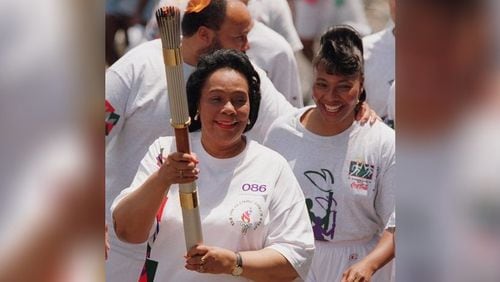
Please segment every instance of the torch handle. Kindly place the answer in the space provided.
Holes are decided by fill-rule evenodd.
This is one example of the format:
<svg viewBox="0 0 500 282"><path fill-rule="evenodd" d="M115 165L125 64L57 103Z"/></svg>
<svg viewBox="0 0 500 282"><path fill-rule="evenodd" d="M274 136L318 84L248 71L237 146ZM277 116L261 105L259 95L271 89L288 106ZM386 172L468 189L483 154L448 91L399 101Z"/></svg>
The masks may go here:
<svg viewBox="0 0 500 282"><path fill-rule="evenodd" d="M174 128L177 151L179 152L186 153L191 153L189 143L188 130L187 126L182 128Z"/></svg>
<svg viewBox="0 0 500 282"><path fill-rule="evenodd" d="M203 238L202 234L201 221L199 209L198 207L189 208L183 207L182 208L183 224L184 230L184 234L186 246L186 250L189 251L193 246L198 245L203 243ZM181 198L183 197L182 192L179 192Z"/></svg>
<svg viewBox="0 0 500 282"><path fill-rule="evenodd" d="M182 210L184 231L186 246L187 251L194 246L202 243L203 241L201 222L200 214L198 204L197 187L195 182L184 184L179 184L179 193L181 206ZM175 137L177 149L178 152L186 153L190 153L188 131L188 127L183 128L175 128Z"/></svg>

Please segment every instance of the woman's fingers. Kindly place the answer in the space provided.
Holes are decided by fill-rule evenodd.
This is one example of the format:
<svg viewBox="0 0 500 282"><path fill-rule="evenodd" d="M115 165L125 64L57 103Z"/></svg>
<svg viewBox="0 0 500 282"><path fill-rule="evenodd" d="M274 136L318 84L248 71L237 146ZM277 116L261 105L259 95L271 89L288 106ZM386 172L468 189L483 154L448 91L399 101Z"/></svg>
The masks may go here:
<svg viewBox="0 0 500 282"><path fill-rule="evenodd" d="M179 152L169 155L165 163L179 170L190 170L195 169L197 164L198 164L198 161L188 154L178 153Z"/></svg>
<svg viewBox="0 0 500 282"><path fill-rule="evenodd" d="M190 154L178 152L175 152L169 155L169 156L172 160L182 162L189 162L198 163L198 161L196 155L192 153Z"/></svg>
<svg viewBox="0 0 500 282"><path fill-rule="evenodd" d="M198 177L199 171L196 167L198 162L196 155L177 152L173 152L167 158L163 157L163 164L160 170L160 175L166 180L164 181L171 184L180 183L180 184L189 183L195 181Z"/></svg>
<svg viewBox="0 0 500 282"><path fill-rule="evenodd" d="M371 125L373 125L377 120L382 121L382 120L373 109L371 109L370 124Z"/></svg>
<svg viewBox="0 0 500 282"><path fill-rule="evenodd" d="M369 282L370 280L370 278L369 278L357 271L350 268L344 272L342 278L341 282Z"/></svg>
<svg viewBox="0 0 500 282"><path fill-rule="evenodd" d="M186 257L187 258L192 257L198 255L205 255L209 250L207 246L203 245L195 245L187 252Z"/></svg>
<svg viewBox="0 0 500 282"><path fill-rule="evenodd" d="M195 246L188 251L185 257L186 261L185 268L189 270L196 271L201 273L212 272L210 264L208 260L211 259L208 257L209 247L202 245L198 245L200 246Z"/></svg>
<svg viewBox="0 0 500 282"><path fill-rule="evenodd" d="M182 178L197 178L198 174L199 174L199 170L197 169L188 169L186 170L178 170L179 176Z"/></svg>
<svg viewBox="0 0 500 282"><path fill-rule="evenodd" d="M204 256L202 255L194 255L196 256L189 257L187 258L186 263L189 265L193 265L195 266L200 265L204 265L206 262L206 260Z"/></svg>

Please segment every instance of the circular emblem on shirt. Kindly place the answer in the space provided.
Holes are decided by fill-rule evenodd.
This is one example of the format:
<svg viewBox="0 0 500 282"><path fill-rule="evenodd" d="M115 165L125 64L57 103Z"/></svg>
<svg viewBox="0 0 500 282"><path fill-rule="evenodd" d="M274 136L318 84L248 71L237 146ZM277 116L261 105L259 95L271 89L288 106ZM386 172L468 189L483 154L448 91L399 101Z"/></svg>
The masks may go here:
<svg viewBox="0 0 500 282"><path fill-rule="evenodd" d="M250 229L255 230L261 225L263 218L263 212L261 207L258 203L248 200L242 200L235 204L230 211L229 221L232 226L240 226L242 235L246 235Z"/></svg>

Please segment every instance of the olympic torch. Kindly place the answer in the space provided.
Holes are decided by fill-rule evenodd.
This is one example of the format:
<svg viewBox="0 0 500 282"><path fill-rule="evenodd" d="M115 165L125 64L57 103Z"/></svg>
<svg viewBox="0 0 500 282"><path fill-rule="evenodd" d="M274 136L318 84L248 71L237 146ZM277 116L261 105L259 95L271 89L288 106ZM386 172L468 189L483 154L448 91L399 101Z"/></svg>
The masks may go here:
<svg viewBox="0 0 500 282"><path fill-rule="evenodd" d="M166 6L156 10L156 17L160 33L163 50L163 56L165 65L169 103L171 117L170 124L174 128L177 151L184 153L190 153L190 148L188 134L188 128L190 121L185 84L183 73L183 61L181 51L180 12L179 8L171 6ZM187 250L194 246L203 242L201 223L198 205L197 186L195 182L184 184L179 184L179 190L180 202L182 210L185 241Z"/></svg>

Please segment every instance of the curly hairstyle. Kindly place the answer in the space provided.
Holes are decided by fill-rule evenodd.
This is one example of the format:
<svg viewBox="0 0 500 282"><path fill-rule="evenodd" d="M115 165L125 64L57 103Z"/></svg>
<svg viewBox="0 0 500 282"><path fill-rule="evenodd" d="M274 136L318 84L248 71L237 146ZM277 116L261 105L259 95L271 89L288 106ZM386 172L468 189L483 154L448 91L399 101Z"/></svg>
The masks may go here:
<svg viewBox="0 0 500 282"><path fill-rule="evenodd" d="M220 69L227 68L237 71L244 76L248 84L249 90L249 105L250 103L249 123L243 132L249 131L254 125L257 120L261 97L260 88L260 77L253 67L246 54L237 50L229 49L222 49L201 57L198 63L197 68L190 76L187 82L186 90L188 99L189 114L191 118L191 123L189 127L190 132L198 130L202 127L199 120L193 120L198 110L198 107L201 96L201 91L204 86L206 81L211 74Z"/></svg>
<svg viewBox="0 0 500 282"><path fill-rule="evenodd" d="M313 60L314 69L320 66L324 67L327 73L333 75L337 75L350 76L358 74L363 76L364 72L363 43L360 35L355 29L348 25L338 25L331 27L321 36L320 43L320 48ZM362 102L366 100L366 92L364 88L359 98L358 107Z"/></svg>

